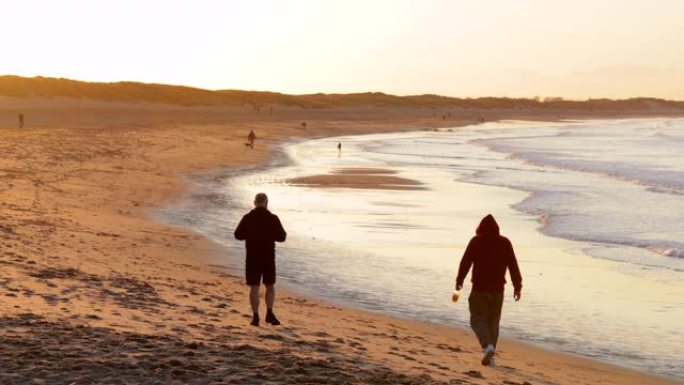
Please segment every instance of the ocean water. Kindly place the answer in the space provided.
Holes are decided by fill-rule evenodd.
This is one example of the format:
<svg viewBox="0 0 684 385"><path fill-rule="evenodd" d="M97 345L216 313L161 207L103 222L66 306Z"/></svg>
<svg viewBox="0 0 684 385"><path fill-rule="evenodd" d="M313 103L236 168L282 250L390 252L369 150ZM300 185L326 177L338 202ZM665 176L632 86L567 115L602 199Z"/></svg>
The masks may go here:
<svg viewBox="0 0 684 385"><path fill-rule="evenodd" d="M232 232L241 215L248 211L255 192L269 193L271 210L279 215L288 233L288 241L278 247L279 281L296 290L352 306L401 317L468 328L467 301L449 303L459 260L481 217L491 212L513 243L523 275L523 299L517 303L512 300L512 288L508 285L502 320L502 337L530 342L554 350L573 353L655 373L684 378L684 119L648 119L549 123L507 122L432 131L327 138L289 144L281 149L283 157L271 166L227 174L220 172L193 177L194 187L188 198L158 213L162 220L193 229L241 255L241 244L232 239ZM388 169L423 184L421 190L392 190L301 187L287 182L293 177L323 174L350 167ZM242 260L224 260L216 263L241 268ZM342 154L337 154L337 142L344 144ZM466 298L471 285L467 284L462 297Z"/></svg>

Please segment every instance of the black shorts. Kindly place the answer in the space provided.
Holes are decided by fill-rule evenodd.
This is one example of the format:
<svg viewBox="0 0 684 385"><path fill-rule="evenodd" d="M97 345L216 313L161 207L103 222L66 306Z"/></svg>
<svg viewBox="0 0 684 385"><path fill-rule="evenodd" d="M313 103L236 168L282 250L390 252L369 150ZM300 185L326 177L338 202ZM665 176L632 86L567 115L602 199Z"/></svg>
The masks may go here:
<svg viewBox="0 0 684 385"><path fill-rule="evenodd" d="M275 259L272 260L247 261L246 266L246 283L251 286L260 285L261 282L266 285L271 285L276 283L276 272Z"/></svg>

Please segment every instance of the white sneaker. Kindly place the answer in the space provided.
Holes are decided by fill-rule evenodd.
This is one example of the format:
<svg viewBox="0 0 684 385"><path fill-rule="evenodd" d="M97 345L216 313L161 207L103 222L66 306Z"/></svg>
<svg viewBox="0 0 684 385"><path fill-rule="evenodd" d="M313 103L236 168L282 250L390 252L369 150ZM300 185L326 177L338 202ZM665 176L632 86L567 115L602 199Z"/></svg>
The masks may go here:
<svg viewBox="0 0 684 385"><path fill-rule="evenodd" d="M494 351L494 347L491 343L484 349L483 353L482 362L481 360L482 365L488 366L488 365L492 364L492 360L495 350Z"/></svg>

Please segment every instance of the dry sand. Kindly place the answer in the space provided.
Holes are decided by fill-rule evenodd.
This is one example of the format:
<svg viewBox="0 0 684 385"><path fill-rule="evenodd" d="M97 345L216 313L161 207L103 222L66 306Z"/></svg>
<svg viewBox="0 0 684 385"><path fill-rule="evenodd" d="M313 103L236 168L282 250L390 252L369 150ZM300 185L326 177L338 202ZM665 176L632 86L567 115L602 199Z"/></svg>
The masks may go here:
<svg viewBox="0 0 684 385"><path fill-rule="evenodd" d="M349 111L330 113L323 118L302 110L297 117L283 117L203 115L201 110L156 107L153 113L141 107L111 106L97 101L97 109L27 110L27 129L17 131L12 110L0 111L1 238L0 325L0 384L152 384L261 383L334 384L670 384L678 382L567 355L555 354L514 341L503 341L496 367L481 367L479 347L469 331L401 320L339 307L294 293L278 292L277 311L284 326L255 328L248 325L250 312L240 271L232 271L205 263L216 258L240 258L190 232L150 221L150 212L183 193L182 174L219 167L237 167L266 161L270 155L267 144L279 143L289 138L385 131L470 123L471 117L454 118L446 123L433 117L404 117L381 112L363 119L351 119ZM250 128L256 131L258 138L255 150L246 149L243 142ZM360 177L380 177L367 172ZM305 131L299 123L308 121Z"/></svg>

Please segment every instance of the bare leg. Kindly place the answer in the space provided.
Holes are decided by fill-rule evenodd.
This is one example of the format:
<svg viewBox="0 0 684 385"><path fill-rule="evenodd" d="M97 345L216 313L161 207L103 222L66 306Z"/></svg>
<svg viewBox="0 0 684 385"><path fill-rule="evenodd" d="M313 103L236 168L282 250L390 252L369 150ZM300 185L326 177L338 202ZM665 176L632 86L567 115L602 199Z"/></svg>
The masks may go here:
<svg viewBox="0 0 684 385"><path fill-rule="evenodd" d="M275 297L275 288L273 284L269 285L266 285L265 297L265 301L268 309L272 309L274 305Z"/></svg>
<svg viewBox="0 0 684 385"><path fill-rule="evenodd" d="M273 308L275 299L275 288L273 284L269 285L266 285L265 299L267 306L266 322L272 325L281 325L281 322L277 318L273 312Z"/></svg>
<svg viewBox="0 0 684 385"><path fill-rule="evenodd" d="M260 285L251 285L250 288L250 293L249 295L251 307L254 314L258 314L259 308L259 293Z"/></svg>

